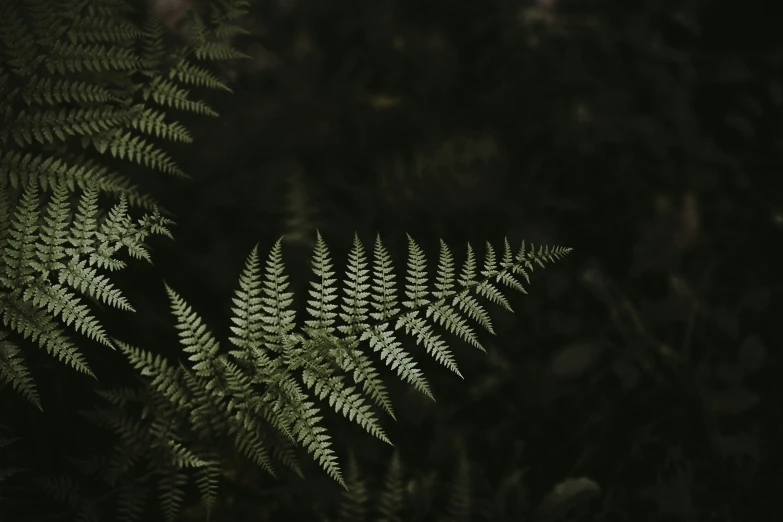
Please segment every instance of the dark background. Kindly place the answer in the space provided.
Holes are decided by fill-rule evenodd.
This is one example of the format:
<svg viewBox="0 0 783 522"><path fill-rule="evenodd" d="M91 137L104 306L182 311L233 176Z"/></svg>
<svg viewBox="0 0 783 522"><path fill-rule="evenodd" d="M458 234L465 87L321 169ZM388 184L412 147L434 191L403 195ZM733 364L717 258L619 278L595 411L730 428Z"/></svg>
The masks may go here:
<svg viewBox="0 0 783 522"><path fill-rule="evenodd" d="M341 274L355 230L367 246L380 232L400 269L404 264L408 231L434 260L441 237L462 253L466 242L521 240L575 247L570 257L534 274L529 296L512 295L513 314L492 308L497 336L482 336L488 355L455 342L464 381L417 353L438 402L434 403L402 386L391 386L399 422L384 425L399 450L406 476L405 520L427 520L444 509L445 487L462 450L469 460L477 520L524 520L562 480L586 476L602 491L573 516L589 520L773 521L783 519L780 502L783 435L780 335L781 285L778 251L783 225L781 181L783 58L781 20L763 1L587 1L259 0L245 25L254 34L235 43L254 58L228 64L221 71L236 93L205 96L221 114L220 119L187 118L197 145L173 150L192 182L149 176L147 187L175 217L174 241L153 241L154 267L136 268L121 287L139 312L111 319L117 337L149 350L176 354L176 334L161 279L177 290L224 340L228 333L231 298L246 257L257 241L262 255L284 233L284 253L301 305L316 228L324 235ZM314 466L307 466L307 482L284 475L279 483L238 462L222 484L224 502L214 520L309 520L332 509L340 489ZM343 464L351 448L372 486L377 486L393 450L342 419L329 422ZM174 28L179 10L167 13Z"/></svg>

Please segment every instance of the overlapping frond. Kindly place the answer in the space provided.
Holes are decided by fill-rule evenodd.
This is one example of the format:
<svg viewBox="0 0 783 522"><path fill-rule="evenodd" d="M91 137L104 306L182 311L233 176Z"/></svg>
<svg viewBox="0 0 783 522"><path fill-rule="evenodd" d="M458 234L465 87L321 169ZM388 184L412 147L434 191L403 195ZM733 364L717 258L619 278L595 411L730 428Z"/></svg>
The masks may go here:
<svg viewBox="0 0 783 522"><path fill-rule="evenodd" d="M139 499L146 496L144 489L118 480L145 456L169 467L156 470L163 512L174 521L184 496L184 469L197 468L199 490L208 509L213 505L219 471L213 454L181 437L185 425L201 438L227 427L243 453L262 466L270 461L257 426L264 415L260 400L251 398L253 379L239 372L238 361L229 360L182 299L171 291L184 347L196 369L185 369L111 338L94 310L103 305L133 312L133 307L115 284L116 272L125 268L128 258L152 260L146 242L150 235L172 235L156 202L119 169L138 170L138 165L176 176L186 175L162 141L192 142L188 129L173 117L176 109L214 117L217 113L198 97L192 86L230 90L222 80L205 68L205 62L246 57L225 39L244 32L237 19L247 12L247 1L213 0L208 18L198 23L199 39L176 44L153 13L135 12L141 4L120 0L0 0L0 385L7 385L40 409L41 401L30 370L37 354L27 348L36 345L75 370L92 376L83 340L121 348L141 374L153 381L145 396L108 396L119 409L132 402L142 406L142 421L106 411L92 413L120 436L121 447L107 459L100 479L118 487L116 520L140 521ZM56 477L42 483L45 492L69 505L76 520L96 520L106 518L87 504L67 477ZM253 365L263 360L246 337L245 345ZM251 325L252 332L262 331L262 342L271 343L269 332ZM131 207L140 207L148 213L134 219ZM184 421L174 413L188 410ZM103 205L106 194L114 203Z"/></svg>
<svg viewBox="0 0 783 522"><path fill-rule="evenodd" d="M170 116L169 108L215 116L214 111L191 94L186 85L226 88L219 80L193 61L244 57L224 40L226 35L242 33L235 28L237 18L247 12L247 2L220 0L212 4L209 19L199 22L199 41L176 46L166 42L164 29L154 14L140 15L124 0L75 0L71 2L44 0L7 0L0 3L0 316L6 331L36 343L80 372L91 373L79 349L66 332L67 328L109 347L113 345L90 307L89 300L128 311L134 310L106 273L125 268L122 250L133 258L151 260L144 240L151 234L169 235L167 219L163 218L152 197L141 192L128 178L109 167L106 155L177 176L184 175L174 158L159 145L162 140L190 143L192 139L186 128ZM23 360L9 347L0 372L30 400L34 397L28 375L22 371ZM98 202L103 193L115 197L116 205L105 210ZM149 213L136 220L130 218L128 206L142 207ZM76 210L70 205L75 195L78 202Z"/></svg>
<svg viewBox="0 0 783 522"><path fill-rule="evenodd" d="M113 346L101 323L96 317L85 296L112 307L132 311L132 307L123 295L101 271L122 269L125 262L117 257L124 248L131 256L147 254L142 242L153 232L168 233L167 225L171 222L159 214L146 216L135 222L128 214L127 201L124 197L102 218L98 219L97 188L93 185L82 193L75 210L71 208L67 185L60 183L55 185L48 201L42 203L37 185L29 184L22 192L21 199L15 208L11 208L7 200L0 199L0 216L6 215L5 232L0 240L0 318L5 328L37 344L49 353L80 372L92 375L86 360L63 327L70 327L77 333L107 346ZM0 366L0 375L33 403L40 407L31 379L13 343L8 339L3 349L4 356Z"/></svg>
<svg viewBox="0 0 783 522"><path fill-rule="evenodd" d="M380 360L401 379L432 398L425 376L405 346L408 339L461 377L450 343L438 327L482 348L471 321L493 332L483 300L506 309L511 307L497 283L519 290L524 288L514 276L567 255L570 249L557 247L523 249L513 258L507 239L500 260L490 243L481 268L470 244L458 278L452 251L442 242L432 288L424 250L409 235L407 268L403 285L404 299L400 304L392 258L379 236L375 240L371 266L361 240L355 235L342 282L339 278L324 238L317 233L311 265L313 276L304 305L308 317L297 325L280 240L274 242L263 271L256 246L247 258L233 301L229 342L236 348L223 353L217 341L194 311L170 287L166 287L189 366L178 371L158 356L120 345L136 368L152 379L151 385L185 418L196 438L227 433L234 439L237 448L271 472L271 463L263 440L276 437L306 450L333 479L345 485L329 435L322 423L321 402L383 441L390 443L370 403L375 403L393 417L392 405L376 362ZM275 455L289 467L299 470L289 445ZM386 519L394 520L391 504L398 493L395 485L388 493Z"/></svg>

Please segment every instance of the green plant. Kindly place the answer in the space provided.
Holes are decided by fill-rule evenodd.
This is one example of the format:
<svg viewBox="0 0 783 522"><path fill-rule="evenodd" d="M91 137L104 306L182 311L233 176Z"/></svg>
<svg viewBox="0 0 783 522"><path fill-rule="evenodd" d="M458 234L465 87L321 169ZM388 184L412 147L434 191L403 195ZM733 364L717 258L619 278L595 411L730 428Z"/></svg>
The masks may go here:
<svg viewBox="0 0 783 522"><path fill-rule="evenodd" d="M491 319L478 297L511 310L497 283L525 292L517 274L528 280L528 273L571 252L569 248L521 246L515 255L506 240L500 257L488 242L481 270L470 245L458 276L452 252L442 240L434 285L430 290L425 253L410 236L404 289L405 301L398 300L392 259L379 237L375 239L371 269L362 243L355 235L341 289L325 240L318 234L312 260L313 279L306 306L309 319L297 323L279 239L272 248L263 271L256 248L249 254L233 300L231 350L225 352L196 312L171 288L166 287L184 353L190 364L173 364L164 357L115 340L139 373L152 381L141 392L125 389L100 393L117 408L90 413L91 418L115 431L125 446L109 473L117 478L138 459L147 458L160 476L165 511L171 521L182 499L186 468L198 468L205 474L199 483L205 507L214 506L219 463L213 449L231 439L239 452L274 475L269 445L278 461L302 475L294 448L303 447L334 480L346 486L328 433L321 422L324 416L315 399L327 402L331 408L382 441L390 443L369 403L373 402L394 419L394 409L379 371L362 345L367 345L399 378L432 398L427 380L401 342L400 335L406 335L441 364L461 376L447 340L433 330L435 324L483 351L470 319L492 332ZM143 409L139 419L129 420L124 408L135 400Z"/></svg>
<svg viewBox="0 0 783 522"><path fill-rule="evenodd" d="M213 41L244 31L232 22L244 13L247 2L221 0L213 4L209 23L196 14L192 15L192 44L178 47L165 46L164 31L158 19L149 15L140 25L129 3L121 0L59 2L47 0L9 0L0 4L0 319L0 378L40 407L36 388L19 349L10 336L12 332L35 343L79 371L92 375L89 365L63 326L68 326L100 344L112 346L101 323L87 304L89 300L126 310L134 310L112 283L110 273L125 268L126 263L117 257L124 248L132 258L151 260L143 241L151 234L170 235L167 226L173 222L163 216L153 198L139 190L129 176L112 170L116 158L174 175L185 176L172 157L155 143L155 138L190 143L190 134L179 122L169 119L173 109L213 116L217 114L205 102L192 99L186 85L231 91L224 83L190 58L191 53L204 62L245 56L227 44ZM98 203L103 193L120 200L106 212ZM142 207L150 211L135 221L129 217L129 206ZM82 195L75 209L71 200L80 188ZM52 194L47 204L40 201L40 192Z"/></svg>
<svg viewBox="0 0 783 522"><path fill-rule="evenodd" d="M438 362L460 375L446 336L435 333L435 326L483 350L471 320L493 333L489 312L479 299L511 310L500 284L525 292L519 277L565 256L570 248L521 246L515 255L506 239L500 253L488 242L481 267L471 244L459 268L449 247L441 240L434 285L430 286L425 251L409 236L403 300L398 299L392 257L377 236L370 265L362 242L355 236L341 286L324 239L318 233L312 263L313 275L304 321L296 321L280 240L274 245L263 268L256 248L249 254L233 300L231 350L224 351L197 313L171 287L165 286L188 363L173 363L161 355L135 347L109 334L93 307L134 308L115 285L112 274L127 267L120 254L152 262L146 240L153 234L170 236L170 221L151 196L143 192L123 170L143 166L178 177L186 175L158 141L192 142L186 127L169 116L176 109L214 117L217 113L204 102L190 98L189 86L231 91L217 76L193 62L245 57L224 40L245 31L233 22L244 13L249 3L239 0L213 0L207 17L191 12L187 45L173 43L155 16L135 13L125 0L82 1L12 0L0 4L0 319L0 379L40 409L42 404L28 361L34 357L26 345L35 344L79 372L94 376L81 345L93 342L121 350L139 375L150 379L141 386L97 391L110 405L89 410L84 416L115 431L119 439L109 454L70 459L83 474L94 476L103 492L93 496L79 479L58 472L34 477L32 482L83 520L101 520L111 499L119 521L142 518L148 480L156 477L164 518L174 520L184 502L188 467L195 470L197 487L207 512L215 505L226 441L259 466L273 474L272 457L301 474L296 450L303 447L336 482L346 486L316 398L384 442L390 443L370 403L395 416L381 372L364 348L368 346L401 379L432 398L427 380L403 345L403 336L425 349ZM130 214L138 207L147 211L135 220ZM69 329L88 340L72 341Z"/></svg>

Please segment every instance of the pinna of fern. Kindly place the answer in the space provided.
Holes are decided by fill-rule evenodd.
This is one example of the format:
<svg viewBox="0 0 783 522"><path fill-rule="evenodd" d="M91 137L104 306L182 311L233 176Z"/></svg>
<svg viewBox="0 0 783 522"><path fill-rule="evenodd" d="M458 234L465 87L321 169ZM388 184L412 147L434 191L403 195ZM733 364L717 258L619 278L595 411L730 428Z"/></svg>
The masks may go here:
<svg viewBox="0 0 783 522"><path fill-rule="evenodd" d="M447 339L434 331L438 327L483 350L472 321L491 332L493 324L481 300L511 309L501 287L505 286L523 292L530 271L568 255L570 248L528 246L523 242L515 255L506 239L501 254L488 242L482 266L470 244L459 274L450 248L442 240L433 286L430 282L424 250L408 235L408 260L400 300L392 260L379 236L375 239L371 265L362 242L355 236L341 285L324 238L318 233L311 263L313 275L305 305L307 320L297 321L282 254L281 240L276 241L262 267L256 246L248 256L232 301L230 348L226 352L195 311L174 290L166 286L187 363L172 364L163 357L124 343L116 343L142 375L148 377L150 392L168 401L167 415L175 411L186 430L171 440L206 441L228 436L240 452L274 475L271 454L282 455L283 464L299 472L296 454L266 445L275 436L305 450L337 483L345 484L329 434L322 425L321 402L384 442L390 442L378 420L373 404L394 418L389 394L376 366L377 357L403 380L432 398L429 385L411 354L402 347L405 335L440 363L461 376Z"/></svg>

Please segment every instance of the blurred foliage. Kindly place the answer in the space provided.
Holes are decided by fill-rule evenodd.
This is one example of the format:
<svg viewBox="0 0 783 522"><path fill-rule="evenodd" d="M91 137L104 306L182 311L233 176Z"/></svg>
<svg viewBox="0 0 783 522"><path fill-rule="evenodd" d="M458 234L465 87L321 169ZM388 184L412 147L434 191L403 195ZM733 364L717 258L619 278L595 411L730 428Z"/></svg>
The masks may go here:
<svg viewBox="0 0 783 522"><path fill-rule="evenodd" d="M688 0L487 0L480 2L433 0L257 0L246 26L253 34L237 43L254 58L221 70L237 94L209 101L223 115L217 122L192 122L199 153L181 160L194 182L155 180L158 197L177 218L176 243L155 243L156 269L133 274L137 315L113 326L123 339L151 350L172 351L176 340L162 297L161 276L182 292L213 328L228 332L228 301L246 252L259 239L268 246L284 232L294 281L302 281L316 227L345 253L354 229L365 239L378 232L390 238L389 251L402 253L407 230L427 249L441 236L449 242L507 237L575 246L570 269L546 273L536 297L511 300L517 315L499 316L496 337L486 340L489 358L463 350L464 383L445 372L432 372L436 405L401 389L392 389L402 412L396 425L385 426L402 459L406 520L436 520L448 504L448 490L460 453L469 461L472 520L601 520L744 521L783 520L781 505L783 358L780 351L781 279L773 254L783 232L783 187L780 182L783 96L783 34L760 2ZM338 511L340 491L314 469L305 469L307 479L269 480L243 462L223 471L222 498L211 520L325 520ZM364 477L378 485L392 453L351 427L337 424L332 429L341 456L352 450Z"/></svg>

